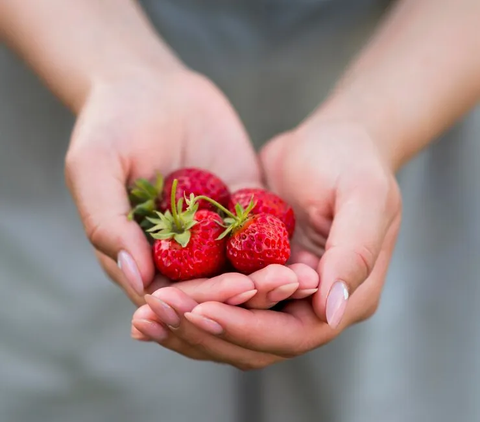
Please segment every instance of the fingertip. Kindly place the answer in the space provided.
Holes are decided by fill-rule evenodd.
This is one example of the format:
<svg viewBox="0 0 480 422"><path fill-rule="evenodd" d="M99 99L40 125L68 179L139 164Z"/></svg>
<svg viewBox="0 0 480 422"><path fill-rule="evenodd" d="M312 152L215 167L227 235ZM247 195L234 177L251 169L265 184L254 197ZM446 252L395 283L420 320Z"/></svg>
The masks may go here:
<svg viewBox="0 0 480 422"><path fill-rule="evenodd" d="M122 235L118 235L110 239L107 239L103 242L96 242L97 248L102 252L106 253L109 250L105 247L105 243L115 243L115 252L110 251L109 255L115 259L118 267L124 275L128 283L135 293L141 296L152 282L155 275L155 269L153 261L151 246L149 244L140 228L130 226L126 229L122 231L122 226L118 226L118 230Z"/></svg>
<svg viewBox="0 0 480 422"><path fill-rule="evenodd" d="M169 334L166 328L159 323L155 321L141 319L132 321L133 328L140 333L142 337L137 339L145 342L144 337L149 341L153 340L157 342L162 342L166 340ZM132 334L133 330L132 328Z"/></svg>
<svg viewBox="0 0 480 422"><path fill-rule="evenodd" d="M164 307L163 304L174 309L181 314L185 312L189 311L199 303L180 290L174 287L165 287L158 290L151 295L146 295L145 298L146 302L151 305L157 309L159 304Z"/></svg>
<svg viewBox="0 0 480 422"><path fill-rule="evenodd" d="M155 266L153 260L153 254L152 247L149 243L145 235L145 234L136 222L129 221L129 232L126 232L122 243L125 246L119 250L128 250L136 264L139 272L144 289L150 285L155 275Z"/></svg>
<svg viewBox="0 0 480 422"><path fill-rule="evenodd" d="M260 270L253 273L249 276L253 281L256 287L260 290L259 286L263 286L263 290L270 290L276 287L283 285L289 284L298 283L297 275L292 269L287 266L282 265L278 264L271 264L266 267Z"/></svg>
<svg viewBox="0 0 480 422"><path fill-rule="evenodd" d="M154 320L155 318L155 314L147 303L144 305L140 306L134 313L132 318L133 320L140 319L149 319Z"/></svg>
<svg viewBox="0 0 480 422"><path fill-rule="evenodd" d="M299 289L316 289L319 285L319 275L317 271L313 268L308 265L302 263L290 264L289 267L296 275L299 283Z"/></svg>
<svg viewBox="0 0 480 422"><path fill-rule="evenodd" d="M150 342L151 340L150 338L146 336L140 331L135 326L133 322L132 321L131 334L131 338L138 341Z"/></svg>

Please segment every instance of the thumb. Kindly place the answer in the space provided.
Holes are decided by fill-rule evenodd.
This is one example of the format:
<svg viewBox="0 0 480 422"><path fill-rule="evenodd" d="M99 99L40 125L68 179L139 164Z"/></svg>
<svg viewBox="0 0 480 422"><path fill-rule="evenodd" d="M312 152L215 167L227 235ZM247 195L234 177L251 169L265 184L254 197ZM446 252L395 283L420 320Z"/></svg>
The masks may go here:
<svg viewBox="0 0 480 422"><path fill-rule="evenodd" d="M313 299L313 304L316 314L327 322L332 328L336 328L342 320L350 295L368 278L376 264L387 230L393 219L388 212L388 195L382 195L371 189L358 189L343 200L339 199L332 225L326 245L326 249L319 263L320 289Z"/></svg>
<svg viewBox="0 0 480 422"><path fill-rule="evenodd" d="M151 248L141 229L137 223L127 219L130 206L126 189L127 176L117 155L107 148L103 150L99 147L91 148L72 149L67 155L66 162L66 180L79 212L86 233L89 240L98 251L108 256L117 262L131 288L139 295L143 295L144 289L151 281L154 275L154 268L151 256ZM120 280L114 280L120 284Z"/></svg>

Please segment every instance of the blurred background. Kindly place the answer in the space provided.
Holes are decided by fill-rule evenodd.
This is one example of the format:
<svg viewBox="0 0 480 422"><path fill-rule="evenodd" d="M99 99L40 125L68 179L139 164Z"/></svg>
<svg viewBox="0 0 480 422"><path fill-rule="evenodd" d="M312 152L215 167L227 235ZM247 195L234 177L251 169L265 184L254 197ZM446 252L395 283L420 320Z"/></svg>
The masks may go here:
<svg viewBox="0 0 480 422"><path fill-rule="evenodd" d="M476 165L480 152L480 109L473 112L403 169L399 176L404 199L404 224L378 312L372 319L348 330L336 341L301 358L254 373L243 373L227 367L191 361L151 344L138 343L130 339L130 322L134 307L117 287L104 277L85 237L63 177L64 158L74 119L5 46L0 46L0 347L0 422L160 421L165 422L275 422L324 420L329 422L414 421L480 421L480 332L479 323L480 172ZM187 64L211 77L222 88L239 112L257 147L270 137L299 123L325 96L350 59L369 36L390 3L377 0L165 0L141 2L157 28Z"/></svg>

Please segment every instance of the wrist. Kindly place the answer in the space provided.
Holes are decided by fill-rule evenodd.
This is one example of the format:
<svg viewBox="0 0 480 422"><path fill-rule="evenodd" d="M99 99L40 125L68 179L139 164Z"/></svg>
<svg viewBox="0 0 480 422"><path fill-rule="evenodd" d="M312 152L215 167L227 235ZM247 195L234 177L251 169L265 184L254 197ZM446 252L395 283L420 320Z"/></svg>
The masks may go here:
<svg viewBox="0 0 480 422"><path fill-rule="evenodd" d="M408 158L405 153L401 148L400 137L395 135L396 132L393 123L389 129L389 120L387 114L388 110L383 110L370 114L357 103L355 106L339 98L332 97L323 103L313 114L310 118L318 124L324 124L326 123L340 125L351 128L351 133L362 133L368 137L375 147L384 163L394 173L398 171ZM388 135L391 133L395 134L392 136Z"/></svg>
<svg viewBox="0 0 480 422"><path fill-rule="evenodd" d="M167 78L171 74L188 71L186 66L171 52L161 44L151 49L144 49L147 51L134 51L129 49L119 50L103 58L86 70L85 74L80 77L86 81L78 87L80 88L83 84L83 89L73 90L66 95L65 101L75 114L79 113L94 90L95 91L106 86L113 86L128 83L135 80L139 84L143 81L147 81L155 79L160 83L163 77Z"/></svg>

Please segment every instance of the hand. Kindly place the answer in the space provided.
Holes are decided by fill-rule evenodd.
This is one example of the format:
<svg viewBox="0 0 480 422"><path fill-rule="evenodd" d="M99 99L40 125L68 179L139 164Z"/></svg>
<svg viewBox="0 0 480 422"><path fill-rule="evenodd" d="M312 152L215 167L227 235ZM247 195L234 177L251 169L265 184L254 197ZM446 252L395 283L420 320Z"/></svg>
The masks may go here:
<svg viewBox="0 0 480 422"><path fill-rule="evenodd" d="M73 135L66 161L67 182L78 208L88 237L95 249L101 264L109 276L121 286L136 304L144 303L143 295L168 285L167 281L160 277L154 278L154 268L150 246L140 228L135 222L128 221L129 203L125 187L139 177L153 178L158 170L165 174L180 167L191 166L206 168L219 175L230 187L260 184L259 168L256 157L242 125L229 103L217 88L204 77L182 68L163 73L142 66L142 70L111 78L95 85L80 113ZM275 297L275 303L295 293L297 289L317 287L297 282L291 271L283 271L273 280L267 271L249 279L244 276L243 292L256 295L249 302L251 306L271 306L272 302L267 299L269 291L283 286L283 293ZM238 286L223 293L242 294L242 289ZM122 270L117 267L117 258Z"/></svg>
<svg viewBox="0 0 480 422"><path fill-rule="evenodd" d="M323 121L312 118L293 132L281 135L271 142L262 152L262 159L268 184L295 207L299 221L294 260L315 268L320 276L320 290L310 299L291 301L279 312L267 310L249 310L216 302L196 303L181 293L163 292L162 299L180 315L185 314L176 332L178 338L198 353L215 354L216 360L232 364L242 369L260 368L279 361L305 353L330 341L348 326L371 316L376 309L400 224L401 206L399 190L392 172L373 141L364 131L354 125ZM142 309L143 316L158 321L165 322L157 306L149 301L150 309Z"/></svg>

